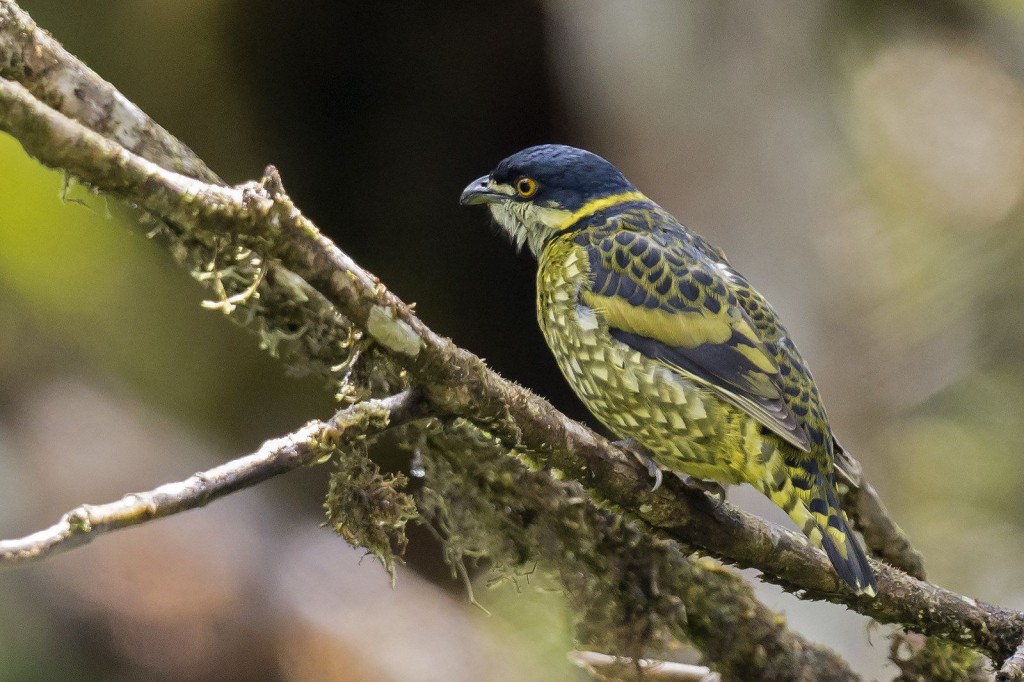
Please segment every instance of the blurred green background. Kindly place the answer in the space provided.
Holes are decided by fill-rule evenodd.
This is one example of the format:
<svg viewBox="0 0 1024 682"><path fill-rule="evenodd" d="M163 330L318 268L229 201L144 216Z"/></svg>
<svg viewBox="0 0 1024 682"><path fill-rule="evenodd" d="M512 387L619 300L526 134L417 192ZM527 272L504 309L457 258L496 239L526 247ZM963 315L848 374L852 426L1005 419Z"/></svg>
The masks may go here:
<svg viewBox="0 0 1024 682"><path fill-rule="evenodd" d="M576 417L586 418L549 356L534 322L533 263L488 229L486 215L456 205L461 187L522 146L555 141L588 147L615 162L642 190L717 245L773 301L814 369L836 431L924 555L932 581L1006 607L1024 608L1024 504L1021 447L1024 422L1024 5L1012 1L629 2L577 0L507 3L284 3L265 0L22 0L37 22L234 183L256 178L267 163L276 163L293 198L340 246L417 308L424 321ZM38 566L0 573L0 679L582 680L563 656L571 644L570 619L553 591L477 587L492 617L469 605L427 534L417 530L393 593L381 568L319 526L327 471L308 469L191 513L116 535ZM210 467L333 410L331 393L317 382L291 378L246 335L198 304L204 294L123 211L73 184L33 163L9 137L0 137L0 537L15 537L41 528L81 502L102 502ZM887 630L833 606L804 603L760 585L764 600L785 612L794 627L842 651L865 676L894 676L884 666ZM789 523L769 504L742 488L729 498L780 523Z"/></svg>

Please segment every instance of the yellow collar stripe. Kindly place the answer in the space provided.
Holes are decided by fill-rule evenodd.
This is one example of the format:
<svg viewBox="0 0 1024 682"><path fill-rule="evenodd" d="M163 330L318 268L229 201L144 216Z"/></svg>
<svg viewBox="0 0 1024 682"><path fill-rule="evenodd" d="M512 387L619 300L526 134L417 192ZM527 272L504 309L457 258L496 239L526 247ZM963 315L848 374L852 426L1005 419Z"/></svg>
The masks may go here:
<svg viewBox="0 0 1024 682"><path fill-rule="evenodd" d="M571 214L560 227L561 230L567 229L583 218L587 218L597 212L620 204L643 201L648 201L647 197L640 192L636 191L627 192L610 195L589 201L580 208Z"/></svg>

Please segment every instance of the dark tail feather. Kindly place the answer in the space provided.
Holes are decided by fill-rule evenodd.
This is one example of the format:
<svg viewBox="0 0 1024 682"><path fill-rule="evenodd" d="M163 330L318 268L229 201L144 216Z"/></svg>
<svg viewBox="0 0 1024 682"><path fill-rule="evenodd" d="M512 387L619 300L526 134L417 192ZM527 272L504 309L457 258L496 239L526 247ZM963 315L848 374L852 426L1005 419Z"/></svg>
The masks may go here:
<svg viewBox="0 0 1024 682"><path fill-rule="evenodd" d="M846 556L844 557L826 529L822 529L822 546L839 576L857 593L873 597L877 594L877 583L865 553L858 539L850 528L844 513L840 509L834 491L828 490L829 506L834 511L829 518L829 524L837 528L845 537Z"/></svg>

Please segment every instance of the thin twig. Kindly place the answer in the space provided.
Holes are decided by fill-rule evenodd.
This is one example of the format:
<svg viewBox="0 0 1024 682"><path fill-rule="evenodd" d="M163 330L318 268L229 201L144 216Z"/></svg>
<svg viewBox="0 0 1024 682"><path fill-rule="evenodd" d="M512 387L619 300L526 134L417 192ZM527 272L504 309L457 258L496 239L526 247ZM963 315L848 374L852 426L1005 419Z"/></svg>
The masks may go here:
<svg viewBox="0 0 1024 682"><path fill-rule="evenodd" d="M569 653L570 661L602 680L610 676L614 679L619 679L624 675L642 673L644 680L671 682L721 682L721 677L704 666L648 659L625 659L593 651L573 651Z"/></svg>
<svg viewBox="0 0 1024 682"><path fill-rule="evenodd" d="M128 494L119 500L101 505L84 504L68 512L53 526L21 538L0 541L0 568L17 566L42 560L56 554L87 544L100 535L200 507L231 493L319 460L334 451L338 443L372 434L409 418L416 399L409 391L383 399L365 401L341 411L328 421L311 421L295 432L266 442L256 452L196 474L178 482L165 484L146 492Z"/></svg>

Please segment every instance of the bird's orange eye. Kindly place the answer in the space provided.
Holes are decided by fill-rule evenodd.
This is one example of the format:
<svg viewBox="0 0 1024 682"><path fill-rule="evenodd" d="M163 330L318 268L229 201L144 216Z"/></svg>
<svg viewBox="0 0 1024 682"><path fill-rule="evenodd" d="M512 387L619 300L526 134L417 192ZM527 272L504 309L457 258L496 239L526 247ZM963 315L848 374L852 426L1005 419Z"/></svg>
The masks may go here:
<svg viewBox="0 0 1024 682"><path fill-rule="evenodd" d="M525 176L517 179L515 183L515 188L519 196L523 198L529 198L537 192L538 188L538 183L533 179Z"/></svg>

